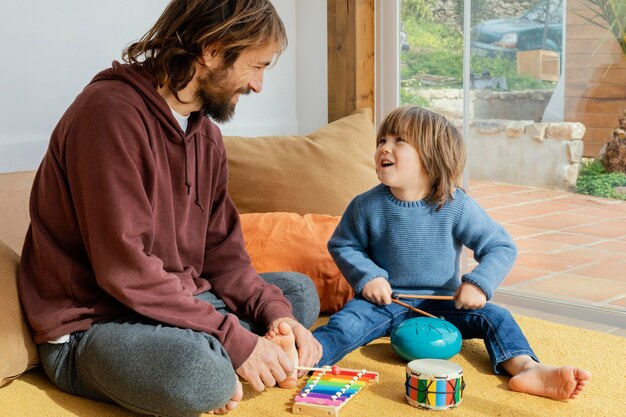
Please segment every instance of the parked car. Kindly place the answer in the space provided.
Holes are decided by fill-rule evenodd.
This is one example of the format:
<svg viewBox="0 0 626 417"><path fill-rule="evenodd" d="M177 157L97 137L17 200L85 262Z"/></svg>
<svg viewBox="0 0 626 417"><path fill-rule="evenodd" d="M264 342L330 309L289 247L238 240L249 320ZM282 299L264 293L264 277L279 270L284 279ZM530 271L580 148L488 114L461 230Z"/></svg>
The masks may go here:
<svg viewBox="0 0 626 417"><path fill-rule="evenodd" d="M563 24L563 5L562 0L542 0L537 3L521 17L517 18L495 19L486 21L479 24L473 29L471 48L473 54L483 56L494 56L501 55L514 57L517 51L542 49L561 52L562 48Z"/></svg>

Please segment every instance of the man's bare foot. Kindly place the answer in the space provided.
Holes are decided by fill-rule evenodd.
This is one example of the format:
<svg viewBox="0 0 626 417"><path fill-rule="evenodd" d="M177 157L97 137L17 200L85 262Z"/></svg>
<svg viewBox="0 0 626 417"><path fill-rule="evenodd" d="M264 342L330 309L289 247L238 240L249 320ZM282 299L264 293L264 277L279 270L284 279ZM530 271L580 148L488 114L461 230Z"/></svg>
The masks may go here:
<svg viewBox="0 0 626 417"><path fill-rule="evenodd" d="M286 322L281 322L277 327L273 328L266 334L266 338L271 340L280 346L287 355L294 363L294 372L284 380L278 383L279 386L283 388L295 388L297 384L297 371L296 367L298 364L298 353L295 344L295 338L291 328Z"/></svg>
<svg viewBox="0 0 626 417"><path fill-rule="evenodd" d="M514 391L522 392L559 400L574 399L580 394L591 377L591 373L583 369L569 366L557 367L535 363L535 364L518 373L509 380L509 388Z"/></svg>
<svg viewBox="0 0 626 417"><path fill-rule="evenodd" d="M219 409L209 412L209 414L214 414L221 415L226 414L230 411L236 409L240 402L243 398L243 391L242 384L236 376L236 385L235 390L231 399L225 406Z"/></svg>

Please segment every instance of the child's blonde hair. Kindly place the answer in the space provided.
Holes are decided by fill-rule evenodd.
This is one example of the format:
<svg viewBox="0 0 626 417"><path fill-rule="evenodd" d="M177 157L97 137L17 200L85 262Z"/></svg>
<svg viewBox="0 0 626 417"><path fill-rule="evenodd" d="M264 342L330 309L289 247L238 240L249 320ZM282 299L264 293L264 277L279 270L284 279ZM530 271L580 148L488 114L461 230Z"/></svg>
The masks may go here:
<svg viewBox="0 0 626 417"><path fill-rule="evenodd" d="M425 171L430 178L431 193L428 199L437 204L437 209L441 208L448 199L452 199L455 187L459 187L465 165L465 146L460 132L444 116L416 106L408 106L395 109L386 117L378 128L377 141L388 135L400 137L413 146L417 151Z"/></svg>

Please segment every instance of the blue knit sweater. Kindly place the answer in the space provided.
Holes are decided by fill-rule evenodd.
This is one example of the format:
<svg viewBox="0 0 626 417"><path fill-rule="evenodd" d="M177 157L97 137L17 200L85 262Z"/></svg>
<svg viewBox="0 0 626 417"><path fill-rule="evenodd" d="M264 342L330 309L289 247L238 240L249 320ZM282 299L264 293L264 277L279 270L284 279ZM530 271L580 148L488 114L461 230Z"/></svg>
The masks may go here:
<svg viewBox="0 0 626 417"><path fill-rule="evenodd" d="M372 189L358 196L349 204L328 244L328 249L340 270L358 294L371 279L382 277L388 279L393 290L403 293L452 295L461 283L459 262L462 245L472 249L479 265L462 277L462 281L471 283L479 287L489 299L513 266L517 251L512 239L502 226L491 219L487 214L473 199L460 189L455 190L454 199L447 201L439 211L435 211L435 205L424 200L407 202L396 199L387 186L380 184Z"/></svg>

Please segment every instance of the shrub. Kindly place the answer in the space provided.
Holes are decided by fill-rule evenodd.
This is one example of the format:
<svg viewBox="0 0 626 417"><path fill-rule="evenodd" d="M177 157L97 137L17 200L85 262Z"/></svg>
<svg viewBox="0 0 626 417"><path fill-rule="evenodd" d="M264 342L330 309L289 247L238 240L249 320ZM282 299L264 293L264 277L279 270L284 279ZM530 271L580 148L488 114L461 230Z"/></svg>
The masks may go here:
<svg viewBox="0 0 626 417"><path fill-rule="evenodd" d="M591 195L599 197L619 199L626 200L626 195L622 194L617 194L614 187L622 186L626 186L626 174L617 172L610 173L606 171L600 162L595 161L583 163L576 186L576 191L581 194Z"/></svg>
<svg viewBox="0 0 626 417"><path fill-rule="evenodd" d="M423 18L428 19L432 19L432 9L434 6L434 0L403 0L401 3L401 17L402 21L414 18L418 18L419 19Z"/></svg>
<svg viewBox="0 0 626 417"><path fill-rule="evenodd" d="M618 117L618 127L613 131L611 139L603 146L597 158L608 172L620 172L626 174L626 109L624 109L622 117Z"/></svg>

